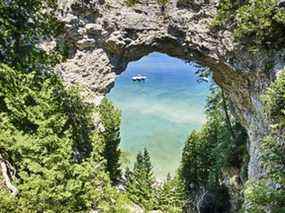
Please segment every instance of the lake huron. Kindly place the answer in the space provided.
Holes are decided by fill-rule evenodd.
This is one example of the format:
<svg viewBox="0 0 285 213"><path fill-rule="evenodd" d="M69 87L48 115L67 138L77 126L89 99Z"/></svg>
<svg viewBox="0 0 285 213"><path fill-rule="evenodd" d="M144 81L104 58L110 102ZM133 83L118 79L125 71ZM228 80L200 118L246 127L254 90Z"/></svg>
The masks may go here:
<svg viewBox="0 0 285 213"><path fill-rule="evenodd" d="M121 136L121 142L120 147L129 160L129 163L125 162L123 166L128 166L132 168L137 153L145 148L150 152L154 173L157 178L164 178L169 173L173 175L179 166L182 151L185 141L192 130L200 128L205 121L205 114L204 109L209 91L210 83L197 83L198 78L195 72L198 69L194 65L185 63L184 61L158 53L153 53L135 62L130 63L127 68L117 79L114 87L108 95L108 98L122 111ZM145 81L138 82L132 81L132 77L138 74L148 77Z"/></svg>

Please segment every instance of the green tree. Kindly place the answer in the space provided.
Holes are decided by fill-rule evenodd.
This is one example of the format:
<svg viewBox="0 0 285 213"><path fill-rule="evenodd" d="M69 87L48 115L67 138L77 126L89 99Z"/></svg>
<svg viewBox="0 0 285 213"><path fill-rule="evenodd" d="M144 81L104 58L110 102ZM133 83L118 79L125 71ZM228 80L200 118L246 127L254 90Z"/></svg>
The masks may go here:
<svg viewBox="0 0 285 213"><path fill-rule="evenodd" d="M100 117L104 127L103 135L105 140L104 157L107 161L106 169L109 173L111 179L115 184L121 177L120 163L119 161L121 153L119 148L120 140L120 131L121 115L119 110L114 107L110 101L106 98L105 97L99 107Z"/></svg>
<svg viewBox="0 0 285 213"><path fill-rule="evenodd" d="M110 180L107 174L104 156L105 143L104 136L94 128L92 120L93 114L97 109L83 101L79 94L79 88L75 87L66 88L60 78L52 71L51 66L59 61L58 55L54 53L46 53L37 46L41 39L47 39L56 34L60 26L52 16L54 1L29 0L0 1L0 137L0 179L1 183L0 190L0 206L1 212L88 212L92 209L97 209L106 212L123 212L122 206L127 202L125 196L110 185Z"/></svg>
<svg viewBox="0 0 285 213"><path fill-rule="evenodd" d="M52 53L49 54L42 50L37 45L42 38L47 39L59 33L60 25L52 15L53 9L56 1L52 0L45 1L41 0L12 0L10 1L0 1L0 62L5 63L18 70L25 71L29 71L42 70L47 64L54 64L58 59L59 55ZM50 10L46 10L48 6Z"/></svg>
<svg viewBox="0 0 285 213"><path fill-rule="evenodd" d="M158 203L158 208L164 212L176 213L181 212L182 212L182 209L184 202L185 199L184 184L179 175L177 175L173 178L172 179L169 173L166 180L163 184L159 189L158 194L159 194Z"/></svg>
<svg viewBox="0 0 285 213"><path fill-rule="evenodd" d="M234 26L234 33L236 40L248 46L262 46L278 48L282 45L284 45L284 39L281 39L284 37L285 21L285 12L283 8L277 7L277 0L251 0L245 1L225 0L221 0L219 4L218 13L213 23L213 26L227 27L229 23ZM254 42L248 42L249 40Z"/></svg>
<svg viewBox="0 0 285 213"><path fill-rule="evenodd" d="M230 103L227 99L223 91L218 89L214 88L211 95L208 99L206 110L207 116L207 122L205 123L200 131L193 131L185 144L182 155L180 174L185 183L185 189L188 196L194 201L197 194L202 188L208 190L217 195L217 207L221 213L225 207L227 208L222 201L223 200L228 199L224 186L220 184L223 177L223 172L231 168L242 169L247 163L247 156L246 145L248 138L246 131L244 129L231 113L228 109L230 108Z"/></svg>
<svg viewBox="0 0 285 213"><path fill-rule="evenodd" d="M131 200L135 203L141 205L147 210L152 210L156 205L157 200L156 199L156 193L154 187L153 189L154 180L155 182L154 176L152 172L152 167L150 159L150 156L147 150L145 149L143 153L138 153L137 156L133 171L132 172L128 171L127 176L127 191Z"/></svg>
<svg viewBox="0 0 285 213"><path fill-rule="evenodd" d="M199 187L207 184L209 173L209 169L212 163L210 157L208 150L209 144L202 138L200 134L195 131L193 131L185 144L182 155L181 174L185 182L186 187L187 185L187 191L198 190Z"/></svg>
<svg viewBox="0 0 285 213"><path fill-rule="evenodd" d="M11 212L41 211L64 212L87 211L95 207L109 209L115 208L117 204L112 201L112 196L116 196L116 190L112 189L104 172L104 158L103 154L104 142L98 132L93 130L92 117L93 107L81 101L77 89L66 90L60 79L55 75L49 74L41 79L34 73L25 74L14 70L5 65L0 65L0 72L0 128L0 143L1 163L7 165L8 171L1 170L3 177L7 174L11 179L5 179L18 189L17 198L10 195L11 187L0 188L1 196L6 198L0 200L0 208Z"/></svg>

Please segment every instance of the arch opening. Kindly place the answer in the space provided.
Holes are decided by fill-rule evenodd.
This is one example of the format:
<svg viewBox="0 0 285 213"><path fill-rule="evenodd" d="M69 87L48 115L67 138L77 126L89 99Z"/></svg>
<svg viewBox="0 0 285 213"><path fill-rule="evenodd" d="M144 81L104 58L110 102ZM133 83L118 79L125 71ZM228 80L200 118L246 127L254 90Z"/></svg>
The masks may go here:
<svg viewBox="0 0 285 213"><path fill-rule="evenodd" d="M283 50L262 49L254 52L234 43L232 31L227 28L219 30L212 30L210 26L217 11L217 1L202 3L183 5L169 4L166 12L167 16L162 18L160 8L147 6L143 1L131 8L125 6L124 1L111 1L112 7L108 7L103 3L95 6L96 13L90 9L91 4L83 4L72 8L71 14L77 15L65 20L66 27L65 40L70 39L74 53L67 62L61 66L64 79L68 82L81 84L91 90L91 103L95 102L97 96L103 97L113 87L115 76L125 70L129 62L136 60L153 51L163 52L182 59L198 61L201 65L209 67L213 72L213 79L225 92L233 104L236 114L242 124L247 130L249 134L250 142L248 146L249 153L248 176L253 180L257 180L266 174L260 157L261 140L271 132L268 128L270 122L263 111L263 106L260 96L274 79L276 73L284 68ZM86 13L81 12L85 9L94 18L86 20ZM272 76L268 74L268 63L272 69ZM192 9L196 4L197 10Z"/></svg>
<svg viewBox="0 0 285 213"><path fill-rule="evenodd" d="M157 52L153 52L137 61L131 62L123 73L118 76L114 86L107 96L122 112L121 137L121 148L123 152L123 167L127 166L132 167L137 153L141 151L145 148L150 152L155 176L159 179L163 179L169 173L173 175L179 166L181 159L181 154L186 140L190 133L195 129L199 129L205 121L205 117L204 108L212 81L209 76L209 83L205 77L202 81L196 73L200 68L193 64L185 63L185 61ZM131 78L139 74L144 76L148 79L141 81L133 81Z"/></svg>

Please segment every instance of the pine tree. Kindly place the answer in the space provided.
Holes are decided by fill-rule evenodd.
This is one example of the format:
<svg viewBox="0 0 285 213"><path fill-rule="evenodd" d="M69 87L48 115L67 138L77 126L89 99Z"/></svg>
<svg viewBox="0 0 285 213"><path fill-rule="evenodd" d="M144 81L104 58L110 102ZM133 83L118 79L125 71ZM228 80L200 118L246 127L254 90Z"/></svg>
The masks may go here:
<svg viewBox="0 0 285 213"><path fill-rule="evenodd" d="M93 130L92 117L93 107L82 102L76 88L66 90L62 82L56 75L50 74L39 79L36 73L25 74L14 70L5 65L0 65L0 148L1 160L9 169L8 174L11 178L12 185L16 187L18 191L17 197L13 197L9 191L11 187L0 187L1 198L0 203L0 209L7 212L30 212L47 211L56 212L61 211L65 212L88 211L95 207L109 212L117 206L115 198L119 194L109 185L109 180L104 171L104 157L102 153L105 145L99 133Z"/></svg>
<svg viewBox="0 0 285 213"><path fill-rule="evenodd" d="M143 167L145 171L146 177L147 175L147 180L151 181L150 182L151 185L154 181L154 176L152 171L152 167L150 155L146 148L144 149L143 158Z"/></svg>
<svg viewBox="0 0 285 213"><path fill-rule="evenodd" d="M210 158L209 154L207 150L207 147L209 144L205 142L205 140L201 137L201 133L194 131L193 131L188 139L185 144L185 146L183 150L182 158L181 173L183 178L184 178L186 186L188 191L196 190L200 185L204 185L207 183L209 170L207 169L210 167L211 163L209 158Z"/></svg>
<svg viewBox="0 0 285 213"><path fill-rule="evenodd" d="M52 66L63 57L54 52L47 53L38 47L39 40L50 38L58 32L60 25L52 15L52 8L56 5L54 0L45 1L41 0L12 0L10 1L0 1L0 161L1 165L0 176L1 183L0 188L0 212L88 212L92 209L97 209L104 212L117 212L121 210L121 205L125 198L112 187L105 167L104 151L107 147L103 135L95 129L92 120L93 112L97 110L92 106L83 102L79 94L79 89L75 87L66 89L60 77L53 73ZM114 134L119 134L117 129Z"/></svg>
<svg viewBox="0 0 285 213"><path fill-rule="evenodd" d="M127 175L129 178L127 185L127 190L131 200L139 205L142 205L145 209L149 210L153 209L156 205L157 202L155 189L153 188L154 180L155 182L154 176L152 170L151 160L148 152L145 148L143 153L140 152L137 154L136 161L134 164L134 168L131 174L130 173Z"/></svg>
<svg viewBox="0 0 285 213"><path fill-rule="evenodd" d="M177 213L182 211L183 204L185 199L184 184L181 179L179 175L177 175L173 178L171 178L170 174L168 174L166 180L159 190L159 199L158 205L159 209L165 212Z"/></svg>
<svg viewBox="0 0 285 213"><path fill-rule="evenodd" d="M107 161L106 169L110 176L110 178L115 185L121 177L120 163L119 161L121 153L121 152L119 148L120 140L120 131L121 115L119 110L115 108L112 104L108 99L104 98L101 103L99 107L100 117L104 127L104 131L103 134L105 142L104 153L104 157Z"/></svg>

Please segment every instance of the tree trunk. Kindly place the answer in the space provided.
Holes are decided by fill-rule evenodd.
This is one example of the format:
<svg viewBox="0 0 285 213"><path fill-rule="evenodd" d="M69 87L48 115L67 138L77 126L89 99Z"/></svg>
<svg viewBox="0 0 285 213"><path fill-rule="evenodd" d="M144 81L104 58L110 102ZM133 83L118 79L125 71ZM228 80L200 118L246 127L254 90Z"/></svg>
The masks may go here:
<svg viewBox="0 0 285 213"><path fill-rule="evenodd" d="M0 154L0 164L1 170L4 180L5 184L7 187L11 192L13 196L17 196L18 192L18 190L11 182L11 175L10 170L11 170L10 166L11 167L9 163L5 160L4 159L2 156L2 154Z"/></svg>

